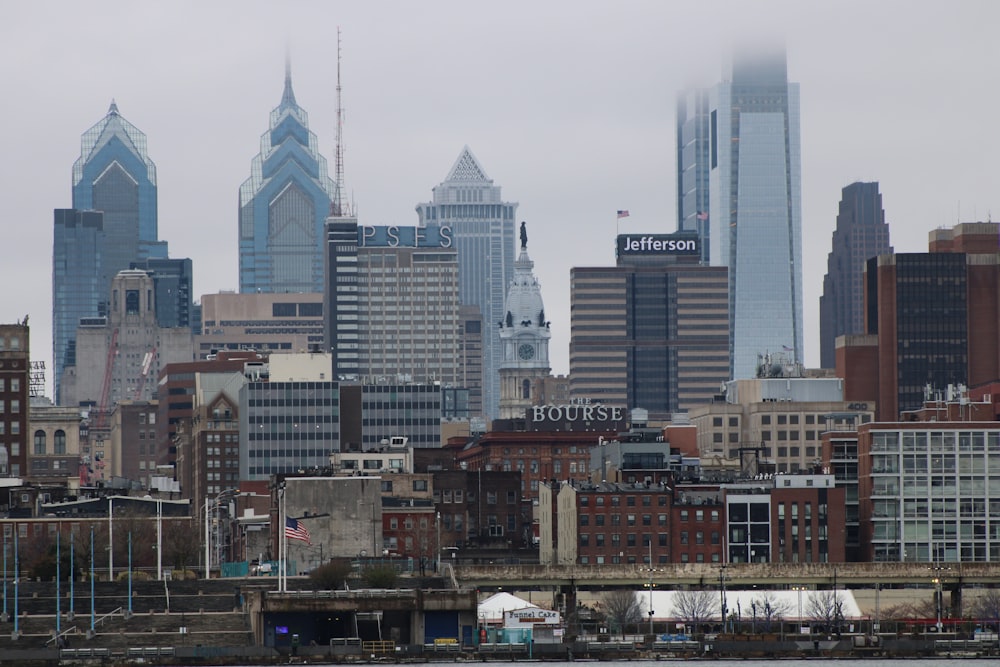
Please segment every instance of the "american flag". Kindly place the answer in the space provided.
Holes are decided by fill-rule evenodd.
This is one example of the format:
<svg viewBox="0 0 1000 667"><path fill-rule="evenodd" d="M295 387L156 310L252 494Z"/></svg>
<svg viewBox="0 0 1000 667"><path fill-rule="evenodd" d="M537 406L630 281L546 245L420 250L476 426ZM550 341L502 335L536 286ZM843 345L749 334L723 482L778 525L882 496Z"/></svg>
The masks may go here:
<svg viewBox="0 0 1000 667"><path fill-rule="evenodd" d="M619 219L627 217L630 215L629 210L617 210L617 218Z"/></svg>
<svg viewBox="0 0 1000 667"><path fill-rule="evenodd" d="M782 349L785 351L793 351L793 348L789 346L785 345L782 345Z"/></svg>
<svg viewBox="0 0 1000 667"><path fill-rule="evenodd" d="M288 539L293 539L305 541L307 544L311 545L311 538L308 530L304 524L294 518L286 517L285 536Z"/></svg>
<svg viewBox="0 0 1000 667"><path fill-rule="evenodd" d="M696 216L698 220L700 220L705 221L709 219L709 216L707 212L703 211L698 211Z"/></svg>

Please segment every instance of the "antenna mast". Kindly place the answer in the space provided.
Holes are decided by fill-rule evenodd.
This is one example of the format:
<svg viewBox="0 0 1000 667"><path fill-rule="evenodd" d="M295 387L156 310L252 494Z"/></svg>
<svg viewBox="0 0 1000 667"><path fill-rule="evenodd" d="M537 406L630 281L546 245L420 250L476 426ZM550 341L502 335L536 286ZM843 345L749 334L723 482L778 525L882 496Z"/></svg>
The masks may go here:
<svg viewBox="0 0 1000 667"><path fill-rule="evenodd" d="M335 198L331 205L331 215L337 217L350 217L350 208L345 199L344 194L343 121L342 91L341 82L341 31L338 25L337 34L337 84L336 88L337 108L337 122L335 156L335 175L336 191Z"/></svg>

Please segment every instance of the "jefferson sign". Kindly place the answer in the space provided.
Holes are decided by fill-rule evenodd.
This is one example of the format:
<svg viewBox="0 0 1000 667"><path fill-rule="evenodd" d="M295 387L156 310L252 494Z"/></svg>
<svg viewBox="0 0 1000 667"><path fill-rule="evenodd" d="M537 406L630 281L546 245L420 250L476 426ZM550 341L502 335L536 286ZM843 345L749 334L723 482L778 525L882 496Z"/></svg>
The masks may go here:
<svg viewBox="0 0 1000 667"><path fill-rule="evenodd" d="M699 252L697 236L672 234L670 235L621 235L617 237L618 255L697 255Z"/></svg>

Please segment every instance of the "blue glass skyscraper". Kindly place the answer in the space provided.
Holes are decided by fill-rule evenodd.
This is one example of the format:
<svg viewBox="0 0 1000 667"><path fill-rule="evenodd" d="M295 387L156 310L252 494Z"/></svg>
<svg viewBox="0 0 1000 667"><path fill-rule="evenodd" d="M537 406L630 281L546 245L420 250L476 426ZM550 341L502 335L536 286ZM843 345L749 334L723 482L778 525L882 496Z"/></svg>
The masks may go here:
<svg viewBox="0 0 1000 667"><path fill-rule="evenodd" d="M730 294L731 370L733 379L756 377L760 354L780 355L793 362L803 361L801 218L801 173L798 84L788 82L784 50L776 53L743 56L734 60L731 79L711 89L709 101L710 145L709 165L711 264L729 267Z"/></svg>
<svg viewBox="0 0 1000 667"><path fill-rule="evenodd" d="M499 415L500 385L499 368L504 356L498 332L498 324L504 316L506 292L513 275L515 244L515 221L517 204L501 200L501 187L493 184L468 147L464 148L445 180L433 189L433 201L419 204L416 208L421 226L435 223L450 227L458 253L459 275L459 300L462 305L478 306L483 318L483 407L487 417L494 418Z"/></svg>
<svg viewBox="0 0 1000 667"><path fill-rule="evenodd" d="M73 165L72 209L56 209L54 216L53 278L53 359L55 375L55 399L59 401L61 378L66 365L74 365L76 330L80 319L105 315L111 280L119 271L129 268L131 262L167 256L167 244L158 241L156 167L147 155L146 136L120 115L116 104L112 102L106 116L82 135L80 156Z"/></svg>
<svg viewBox="0 0 1000 667"><path fill-rule="evenodd" d="M677 209L678 231L694 231L698 233L702 262L706 264L710 262L709 179L710 132L709 91L705 89L686 90L678 96L676 124L677 174Z"/></svg>
<svg viewBox="0 0 1000 667"><path fill-rule="evenodd" d="M324 280L324 224L336 192L336 184L328 177L327 162L319 152L317 138L308 128L308 115L296 102L292 87L290 68L286 63L284 90L279 106L270 113L269 130L262 135L259 154L253 158L250 177L241 185L239 195L239 284L241 293L266 292L322 293Z"/></svg>

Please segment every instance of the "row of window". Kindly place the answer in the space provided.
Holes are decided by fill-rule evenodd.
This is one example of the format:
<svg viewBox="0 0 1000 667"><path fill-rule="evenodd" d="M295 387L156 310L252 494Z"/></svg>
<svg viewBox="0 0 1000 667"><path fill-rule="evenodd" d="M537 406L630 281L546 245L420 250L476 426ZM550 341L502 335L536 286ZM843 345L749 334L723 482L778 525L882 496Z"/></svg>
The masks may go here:
<svg viewBox="0 0 1000 667"><path fill-rule="evenodd" d="M602 507L609 503L613 508L621 505L621 496L610 496L610 502L606 501L607 496L603 495L595 495L593 504L597 507ZM590 506L590 496L583 494L579 494L579 506L586 507ZM657 505L663 507L667 506L668 495L657 495ZM642 506L652 506L652 494L640 496L642 499ZM626 506L636 506L636 496L626 496Z"/></svg>
<svg viewBox="0 0 1000 667"><path fill-rule="evenodd" d="M35 455L47 455L47 435L45 431L41 430L37 430L34 434L33 442L34 446L33 450ZM60 429L53 434L53 444L54 446L53 453L57 455L66 453L66 432Z"/></svg>
<svg viewBox="0 0 1000 667"><path fill-rule="evenodd" d="M9 392L16 393L20 392L21 382L21 378L10 378L9 383ZM8 382L6 378L0 378L0 392L7 392Z"/></svg>

